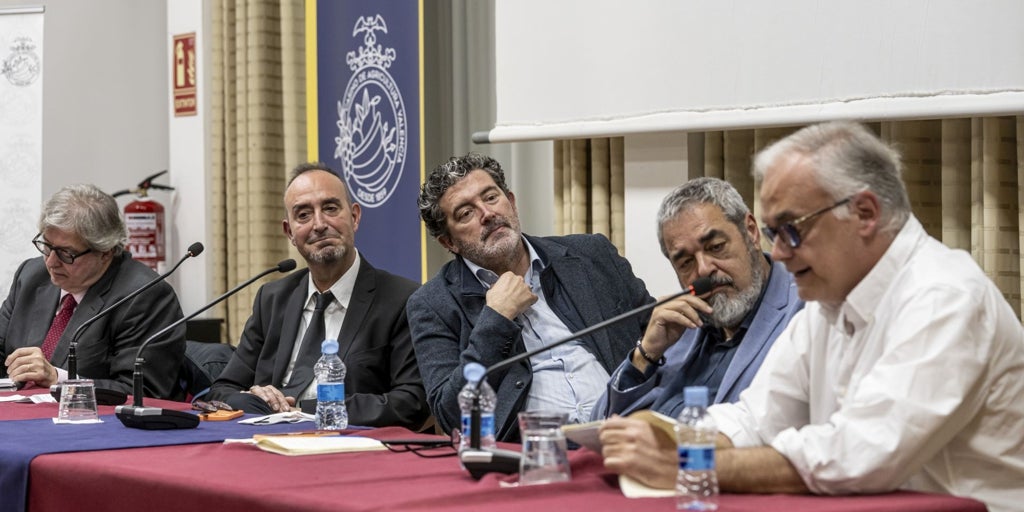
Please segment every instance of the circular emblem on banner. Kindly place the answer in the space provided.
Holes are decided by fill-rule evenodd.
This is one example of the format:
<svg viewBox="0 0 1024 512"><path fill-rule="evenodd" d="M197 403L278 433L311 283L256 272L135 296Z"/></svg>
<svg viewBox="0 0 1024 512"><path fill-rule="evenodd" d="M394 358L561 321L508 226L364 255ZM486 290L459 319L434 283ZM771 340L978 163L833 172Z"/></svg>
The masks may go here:
<svg viewBox="0 0 1024 512"><path fill-rule="evenodd" d="M387 69L396 58L395 50L377 45L375 32L387 33L387 27L382 16L359 18L353 32L353 38L363 33L364 45L355 52L347 52L347 62L353 73L348 82L342 100L338 102L338 134L334 157L340 161L342 176L356 200L365 207L377 207L383 205L393 193L401 177L406 157L408 129L404 103L397 84Z"/></svg>
<svg viewBox="0 0 1024 512"><path fill-rule="evenodd" d="M35 44L28 38L23 37L15 39L11 47L12 52L3 62L2 71L10 83L16 86L26 86L34 82L39 75L40 71L40 60L33 50L35 49Z"/></svg>

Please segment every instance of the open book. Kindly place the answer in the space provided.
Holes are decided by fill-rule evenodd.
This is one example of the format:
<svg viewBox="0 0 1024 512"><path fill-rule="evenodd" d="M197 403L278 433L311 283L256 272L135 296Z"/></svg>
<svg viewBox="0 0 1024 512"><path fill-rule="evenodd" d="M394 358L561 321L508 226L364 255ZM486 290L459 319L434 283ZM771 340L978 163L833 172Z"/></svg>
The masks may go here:
<svg viewBox="0 0 1024 512"><path fill-rule="evenodd" d="M676 420L663 414L649 410L641 410L628 415L629 418L646 421L652 425L660 446L667 450L675 450L677 443L675 431ZM580 424L566 425L562 427L565 436L580 445L601 454L601 445L598 434L600 427L604 420ZM674 489L656 489L648 487L625 475L619 475L620 490L627 498L654 497L665 497L674 495Z"/></svg>
<svg viewBox="0 0 1024 512"><path fill-rule="evenodd" d="M284 435L280 436L256 436L255 445L262 450L283 455L293 456L349 452L386 450L385 446L379 440L357 436L296 436Z"/></svg>
<svg viewBox="0 0 1024 512"><path fill-rule="evenodd" d="M601 445L598 435L599 429L605 420L599 420L586 423L565 425L561 428L567 439L596 452L601 453ZM676 420L663 414L649 410L641 410L628 415L629 418L643 420L651 424L659 438L659 442L672 446L676 444L675 426Z"/></svg>

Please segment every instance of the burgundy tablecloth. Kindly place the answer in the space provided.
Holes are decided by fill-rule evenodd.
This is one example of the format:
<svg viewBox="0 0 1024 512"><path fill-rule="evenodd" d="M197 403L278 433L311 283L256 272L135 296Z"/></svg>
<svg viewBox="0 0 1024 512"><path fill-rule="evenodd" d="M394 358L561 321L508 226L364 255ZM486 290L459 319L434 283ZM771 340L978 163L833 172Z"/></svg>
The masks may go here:
<svg viewBox="0 0 1024 512"><path fill-rule="evenodd" d="M137 509L152 512L189 510L244 511L361 511L424 510L510 512L587 512L636 510L675 511L674 498L628 500L620 494L615 477L604 472L599 455L582 449L571 454L572 482L539 486L505 488L500 481L514 478L490 475L476 482L459 468L456 457L425 459L410 453L371 452L292 457L270 454L249 446L206 444L44 455L32 462L28 511ZM721 512L781 510L794 511L985 511L984 505L972 500L945 496L908 493L875 496L835 497L760 495L724 495L721 499ZM360 433L381 439L412 437L412 433L396 427Z"/></svg>

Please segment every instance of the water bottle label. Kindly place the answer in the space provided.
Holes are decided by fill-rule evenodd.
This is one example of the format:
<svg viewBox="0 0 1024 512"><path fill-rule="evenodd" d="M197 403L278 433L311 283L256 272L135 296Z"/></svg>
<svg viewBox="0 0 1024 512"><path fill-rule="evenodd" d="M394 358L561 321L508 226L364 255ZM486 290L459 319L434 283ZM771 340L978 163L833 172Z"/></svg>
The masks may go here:
<svg viewBox="0 0 1024 512"><path fill-rule="evenodd" d="M713 446L678 446L679 470L694 471L715 470L715 451Z"/></svg>
<svg viewBox="0 0 1024 512"><path fill-rule="evenodd" d="M481 424L480 435L481 439L494 435L494 418L493 414L486 414L481 414L480 420ZM462 422L462 434L464 439L469 440L471 435L471 416L468 414L463 414L461 418Z"/></svg>
<svg viewBox="0 0 1024 512"><path fill-rule="evenodd" d="M321 402L344 401L345 397L345 387L344 383L318 383L317 388L317 400Z"/></svg>

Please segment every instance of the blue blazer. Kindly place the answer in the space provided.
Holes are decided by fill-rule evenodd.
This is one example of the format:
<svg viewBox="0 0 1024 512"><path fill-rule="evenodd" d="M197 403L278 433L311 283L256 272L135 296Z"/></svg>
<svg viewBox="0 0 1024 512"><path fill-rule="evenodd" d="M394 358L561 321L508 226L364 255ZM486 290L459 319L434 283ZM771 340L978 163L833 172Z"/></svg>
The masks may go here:
<svg viewBox="0 0 1024 512"><path fill-rule="evenodd" d="M702 331L689 328L665 354L666 364L638 384L621 390L622 383L635 382L640 372L633 366L628 356L613 374L605 395L594 408L591 418L600 419L615 414L625 415L637 410L650 409L676 418L683 406L683 373L697 353L695 346ZM736 402L741 391L747 388L774 342L797 312L803 308L804 302L799 299L792 276L781 263L773 262L767 287L752 321L724 375L713 403ZM626 372L631 372L634 378L630 379Z"/></svg>
<svg viewBox="0 0 1024 512"><path fill-rule="evenodd" d="M486 306L485 290L459 256L441 268L437 275L412 294L406 306L412 338L429 405L440 426L446 433L461 427L461 415L457 397L465 382L462 373L465 364L471 361L490 366L513 355L525 352L520 326ZM547 302L570 330L574 332L654 300L647 292L643 282L633 274L630 265L603 235L570 235L562 237L526 237L546 265L540 279ZM519 438L517 416L527 398L533 374L527 360L487 375L487 380L496 392L495 431L498 440L515 441ZM584 345L610 373L632 347L645 328L649 312L617 323L583 338Z"/></svg>

